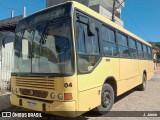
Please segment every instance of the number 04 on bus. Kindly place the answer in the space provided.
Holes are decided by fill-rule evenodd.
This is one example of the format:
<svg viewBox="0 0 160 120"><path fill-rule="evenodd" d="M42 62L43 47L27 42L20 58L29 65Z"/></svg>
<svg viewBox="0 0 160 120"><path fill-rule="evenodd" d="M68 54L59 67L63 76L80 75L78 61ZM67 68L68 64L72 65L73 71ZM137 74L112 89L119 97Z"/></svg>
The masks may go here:
<svg viewBox="0 0 160 120"><path fill-rule="evenodd" d="M93 110L100 114L106 114L113 106L115 98L116 97L135 87L139 88L141 90L145 90L147 80L153 75L154 67L152 59L152 49L150 44L104 17L85 6L76 2L67 2L62 4L48 8L33 14L19 21L16 28L16 35L14 43L14 68L11 79L12 93L10 97L10 100L13 105L37 111L41 111L43 112L61 116L73 117L78 116L88 111Z"/></svg>

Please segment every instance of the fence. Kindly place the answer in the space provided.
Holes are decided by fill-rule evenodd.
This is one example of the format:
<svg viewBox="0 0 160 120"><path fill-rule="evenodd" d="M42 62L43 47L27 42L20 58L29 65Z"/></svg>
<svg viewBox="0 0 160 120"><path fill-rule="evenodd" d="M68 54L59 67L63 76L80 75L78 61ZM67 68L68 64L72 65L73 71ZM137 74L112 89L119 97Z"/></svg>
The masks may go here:
<svg viewBox="0 0 160 120"><path fill-rule="evenodd" d="M12 57L13 59L12 52L1 52L0 55L0 93L2 93L2 92L7 90L10 91L10 84L11 86L10 82L12 67L13 62L11 61L13 61Z"/></svg>

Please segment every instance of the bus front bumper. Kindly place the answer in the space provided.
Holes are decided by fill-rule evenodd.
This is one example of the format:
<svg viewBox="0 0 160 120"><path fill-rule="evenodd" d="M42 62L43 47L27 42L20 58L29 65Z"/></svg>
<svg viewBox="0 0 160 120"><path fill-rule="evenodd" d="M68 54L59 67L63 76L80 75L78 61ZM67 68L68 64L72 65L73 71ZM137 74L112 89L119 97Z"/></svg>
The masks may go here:
<svg viewBox="0 0 160 120"><path fill-rule="evenodd" d="M10 96L10 100L11 104L17 106L29 109L36 111L43 112L55 115L67 117L75 117L77 116L76 107L76 103L75 101L65 102L57 101L53 101L52 103L40 101L41 100L34 100L26 98L21 98L16 95L12 93Z"/></svg>

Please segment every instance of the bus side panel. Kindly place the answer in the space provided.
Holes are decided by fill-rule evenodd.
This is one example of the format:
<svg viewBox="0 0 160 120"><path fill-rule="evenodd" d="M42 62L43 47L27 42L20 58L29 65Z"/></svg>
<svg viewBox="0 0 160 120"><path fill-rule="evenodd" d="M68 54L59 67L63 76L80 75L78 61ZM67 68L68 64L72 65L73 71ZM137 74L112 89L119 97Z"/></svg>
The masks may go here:
<svg viewBox="0 0 160 120"><path fill-rule="evenodd" d="M147 79L150 80L154 74L154 64L152 60L149 60L148 63L148 72L147 72L148 74L147 77L148 75Z"/></svg>
<svg viewBox="0 0 160 120"><path fill-rule="evenodd" d="M143 73L146 69L146 64L145 60L139 60L139 66L140 78L140 85L142 82Z"/></svg>
<svg viewBox="0 0 160 120"><path fill-rule="evenodd" d="M87 111L96 107L100 105L101 103L101 92L98 92L102 90L102 86L105 80L108 76L114 76L116 80L119 80L119 59L115 58L102 58L102 60L99 64L91 73L83 74L78 75L78 82L79 100L79 111ZM122 89L124 89L126 85L121 84ZM111 60L107 62L106 59L110 59Z"/></svg>
<svg viewBox="0 0 160 120"><path fill-rule="evenodd" d="M131 89L137 85L139 83L138 78L137 76L139 75L138 68L138 60L130 59L122 59L124 58L120 59L120 79L122 80L126 80L126 82L127 86L126 91Z"/></svg>
<svg viewBox="0 0 160 120"><path fill-rule="evenodd" d="M142 79L143 73L145 70L147 75L147 80L148 80L153 76L154 70L154 66L152 61L146 60L139 60L139 68L140 74L141 78L140 76L141 80L141 84L142 83Z"/></svg>

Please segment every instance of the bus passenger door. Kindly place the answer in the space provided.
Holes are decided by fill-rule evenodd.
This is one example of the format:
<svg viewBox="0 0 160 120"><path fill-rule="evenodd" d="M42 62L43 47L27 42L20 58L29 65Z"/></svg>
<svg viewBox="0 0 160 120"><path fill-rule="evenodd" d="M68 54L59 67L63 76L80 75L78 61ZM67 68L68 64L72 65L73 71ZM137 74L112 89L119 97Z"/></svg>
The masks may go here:
<svg viewBox="0 0 160 120"><path fill-rule="evenodd" d="M98 24L97 22L91 19L89 23L88 21L88 17L86 16L79 16L75 22L75 33L77 57L77 61L78 79L78 97L79 111L87 111L96 107L100 105L101 104L100 93L98 93L101 88L101 83L102 75L101 77L102 72L101 67L102 67L101 62L100 50L99 43L99 30L97 26ZM89 30L89 26L92 30L92 31ZM90 24L91 26L88 25ZM96 98L96 102L95 100Z"/></svg>

